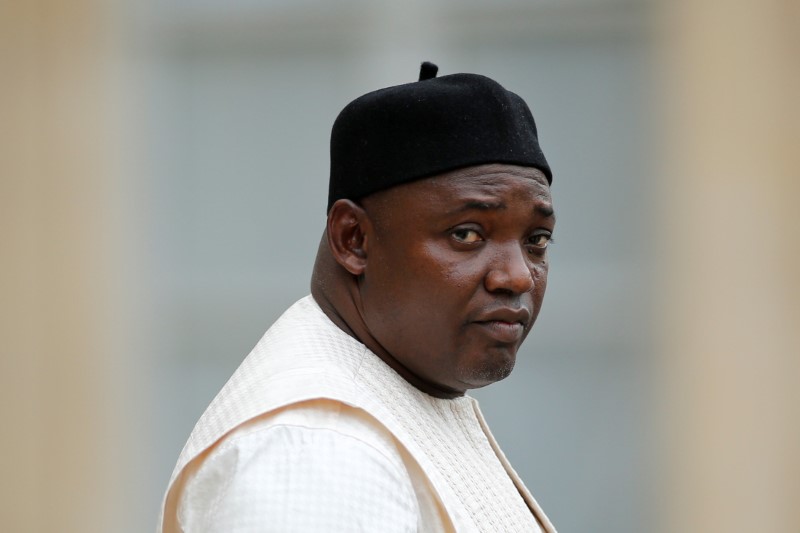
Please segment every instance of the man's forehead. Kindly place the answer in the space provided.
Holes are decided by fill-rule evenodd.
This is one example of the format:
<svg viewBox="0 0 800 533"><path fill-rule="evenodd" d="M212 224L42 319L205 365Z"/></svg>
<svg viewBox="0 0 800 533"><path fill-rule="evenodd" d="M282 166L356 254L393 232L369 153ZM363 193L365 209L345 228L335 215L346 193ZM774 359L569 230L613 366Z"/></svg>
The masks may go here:
<svg viewBox="0 0 800 533"><path fill-rule="evenodd" d="M504 177L518 177L531 179L549 188L549 184L545 175L539 168L505 164L495 163L467 167L441 174L429 179L434 179L460 181L467 183L491 183L499 180Z"/></svg>
<svg viewBox="0 0 800 533"><path fill-rule="evenodd" d="M550 199L550 188L545 174L537 168L502 164L487 164L460 169L418 181L420 189L432 189L445 188L454 192L468 195L475 192L482 192L490 194L494 192L500 193L512 183L519 180L527 180L537 191L537 195Z"/></svg>
<svg viewBox="0 0 800 533"><path fill-rule="evenodd" d="M422 216L423 212L431 215L444 216L472 208L478 209L481 205L502 208L511 197L518 197L531 202L534 210L552 215L553 210L549 184L544 173L538 168L504 164L485 164L455 170L401 185L362 198L362 203L373 217L377 216L382 219L399 217L404 218Z"/></svg>

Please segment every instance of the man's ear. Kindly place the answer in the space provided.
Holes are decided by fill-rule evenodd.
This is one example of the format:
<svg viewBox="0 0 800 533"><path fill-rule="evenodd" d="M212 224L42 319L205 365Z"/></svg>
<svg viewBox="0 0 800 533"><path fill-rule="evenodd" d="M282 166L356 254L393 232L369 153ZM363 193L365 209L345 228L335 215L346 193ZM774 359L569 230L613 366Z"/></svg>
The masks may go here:
<svg viewBox="0 0 800 533"><path fill-rule="evenodd" d="M329 212L327 222L327 232L328 245L335 260L350 273L355 276L361 275L366 268L368 243L367 230L370 226L370 222L364 209L353 201L345 199L335 201Z"/></svg>

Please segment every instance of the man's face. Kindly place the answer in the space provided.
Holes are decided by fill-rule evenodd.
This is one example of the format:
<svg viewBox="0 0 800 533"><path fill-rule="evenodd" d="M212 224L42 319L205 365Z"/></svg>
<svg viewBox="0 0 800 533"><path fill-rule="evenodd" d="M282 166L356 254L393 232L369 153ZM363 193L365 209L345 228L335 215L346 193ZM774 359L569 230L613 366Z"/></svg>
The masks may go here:
<svg viewBox="0 0 800 533"><path fill-rule="evenodd" d="M545 291L548 268L546 248L555 227L551 197L545 176L536 169L506 165L479 165L403 185L367 197L363 202L371 226L366 238L366 268L359 281L365 323L375 339L397 362L434 389L449 393L480 387L505 378L513 368L517 351L537 317Z"/></svg>

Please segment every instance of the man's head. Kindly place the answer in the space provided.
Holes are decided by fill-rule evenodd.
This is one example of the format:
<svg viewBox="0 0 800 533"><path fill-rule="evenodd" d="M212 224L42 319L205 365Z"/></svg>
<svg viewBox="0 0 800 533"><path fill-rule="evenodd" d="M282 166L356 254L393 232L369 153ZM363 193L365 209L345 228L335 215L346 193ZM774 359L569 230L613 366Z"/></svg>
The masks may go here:
<svg viewBox="0 0 800 533"><path fill-rule="evenodd" d="M476 162L441 172L427 173L432 164L424 157L406 167L423 172L423 177L395 180L364 195L334 197L334 191L348 188L332 186L326 234L321 243L311 292L329 316L346 331L360 340L415 386L436 396L454 396L505 378L513 368L517 350L531 328L541 306L548 271L547 250L555 226L549 186L550 172L538 147L527 147L526 155L512 165L499 156L508 145L517 152L516 141L500 142L495 130L454 124L454 134L463 136L465 131L487 137L499 146L484 150L488 160L477 158ZM511 119L491 117L491 121L526 131L504 131L505 138L530 139L533 118L514 107ZM449 155L452 161L474 158L470 151ZM468 111L473 106L466 100L460 104ZM450 151L463 150L456 142ZM354 190L364 190L360 182Z"/></svg>

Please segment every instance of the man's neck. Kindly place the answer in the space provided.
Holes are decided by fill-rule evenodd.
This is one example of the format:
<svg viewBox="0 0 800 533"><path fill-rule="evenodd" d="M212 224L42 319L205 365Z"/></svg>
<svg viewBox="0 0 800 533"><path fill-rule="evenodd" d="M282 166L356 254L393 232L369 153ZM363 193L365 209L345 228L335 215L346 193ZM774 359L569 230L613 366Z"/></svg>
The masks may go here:
<svg viewBox="0 0 800 533"><path fill-rule="evenodd" d="M364 319L363 307L360 303L360 293L357 279L336 262L328 247L326 235L323 234L314 267L311 282L311 293L317 303L328 318L343 331L363 344L411 384L421 391L438 398L453 398L463 396L464 391L445 391L433 384L419 378L388 352L371 333Z"/></svg>

